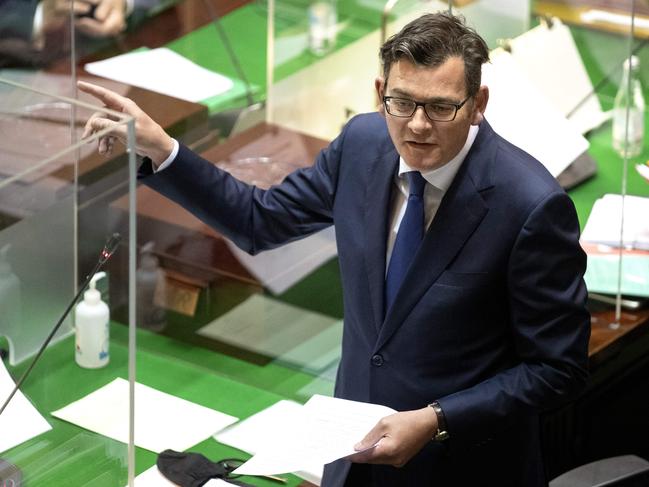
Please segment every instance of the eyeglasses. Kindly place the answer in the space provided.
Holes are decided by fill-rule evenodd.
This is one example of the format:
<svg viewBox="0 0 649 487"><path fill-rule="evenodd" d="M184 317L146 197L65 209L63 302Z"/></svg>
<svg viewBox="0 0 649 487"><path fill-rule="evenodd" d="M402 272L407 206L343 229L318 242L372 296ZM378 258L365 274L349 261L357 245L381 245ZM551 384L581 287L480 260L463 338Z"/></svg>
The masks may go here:
<svg viewBox="0 0 649 487"><path fill-rule="evenodd" d="M452 121L456 118L457 112L462 108L472 95L470 95L458 104L443 102L432 102L428 103L418 102L410 99L390 96L384 96L383 101L386 111L393 116L403 118L409 118L413 116L419 106L423 107L425 113L431 121L447 122Z"/></svg>

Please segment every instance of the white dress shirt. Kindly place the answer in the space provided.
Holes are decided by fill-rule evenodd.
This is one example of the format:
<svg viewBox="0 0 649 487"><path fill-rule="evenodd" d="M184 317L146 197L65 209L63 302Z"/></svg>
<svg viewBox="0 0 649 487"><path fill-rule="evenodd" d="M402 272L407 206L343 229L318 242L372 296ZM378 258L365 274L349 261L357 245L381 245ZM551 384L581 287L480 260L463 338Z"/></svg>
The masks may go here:
<svg viewBox="0 0 649 487"><path fill-rule="evenodd" d="M478 132L478 125L472 125L470 129L464 146L452 160L440 167L421 174L427 183L424 190L425 227L427 230L433 220L443 198L454 179L466 156L473 144ZM391 211L386 253L386 274L397 234L402 219L405 213L409 194L409 182L405 173L413 171L404 159L400 157L399 170L393 181L399 191L393 191L390 205Z"/></svg>

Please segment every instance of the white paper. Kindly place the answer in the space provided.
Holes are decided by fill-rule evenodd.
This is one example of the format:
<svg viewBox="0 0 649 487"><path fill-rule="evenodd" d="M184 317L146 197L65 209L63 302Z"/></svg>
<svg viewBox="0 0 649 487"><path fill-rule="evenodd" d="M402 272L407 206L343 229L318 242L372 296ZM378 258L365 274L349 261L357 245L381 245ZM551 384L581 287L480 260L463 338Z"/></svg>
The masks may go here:
<svg viewBox="0 0 649 487"><path fill-rule="evenodd" d="M234 473L257 475L272 475L303 470L319 464L323 465L355 453L354 445L363 439L381 418L396 412L392 409L384 406L315 395L303 407L300 414L295 414L291 422L283 425L283 434L277 437L275 443L254 455L250 460L237 469Z"/></svg>
<svg viewBox="0 0 649 487"><path fill-rule="evenodd" d="M198 330L198 334L267 356L292 365L317 371L323 370L339 359L341 352L342 330L342 322L329 316L287 304L259 294L254 294L233 309Z"/></svg>
<svg viewBox="0 0 649 487"><path fill-rule="evenodd" d="M226 239L229 248L246 269L261 282L263 286L276 295L282 293L305 277L337 254L334 229L331 227L305 238L271 250L265 251L253 256L243 251Z"/></svg>
<svg viewBox="0 0 649 487"><path fill-rule="evenodd" d="M607 194L595 201L581 237L583 241L619 247L620 242L620 232L622 209L622 196L615 194ZM649 250L649 216L649 198L636 196L626 196L624 203L624 220L623 243L625 247L644 250Z"/></svg>
<svg viewBox="0 0 649 487"><path fill-rule="evenodd" d="M638 164L635 166L638 173L644 178L648 181L649 181L649 166L645 164Z"/></svg>
<svg viewBox="0 0 649 487"><path fill-rule="evenodd" d="M149 50L139 51L123 54L106 60L85 64L85 70L92 74L192 102L198 102L228 91L233 87L233 81L224 76L206 69L198 65L167 48L158 48Z"/></svg>
<svg viewBox="0 0 649 487"><path fill-rule="evenodd" d="M177 487L177 484L170 481L163 476L158 469L156 465L153 465L152 467L143 472L135 478L134 485L136 487Z"/></svg>
<svg viewBox="0 0 649 487"><path fill-rule="evenodd" d="M536 158L556 177L578 157L588 149L589 143L577 129L559 112L521 71L510 54L503 50L494 50L492 54L491 62L483 65L483 83L489 87L490 95L486 111L486 119L500 135Z"/></svg>
<svg viewBox="0 0 649 487"><path fill-rule="evenodd" d="M214 438L219 442L252 454L272 448L278 438L284 434L284 426L292 421L295 416L301 414L302 405L293 401L282 400L269 407L215 434ZM324 465L320 464L293 473L298 476L316 485L320 485L322 477Z"/></svg>
<svg viewBox="0 0 649 487"><path fill-rule="evenodd" d="M160 473L156 465L155 465L143 472L135 478L134 487L177 487L177 484L170 481ZM231 487L233 484L226 482L221 479L210 479L203 487Z"/></svg>
<svg viewBox="0 0 649 487"><path fill-rule="evenodd" d="M237 418L191 402L138 383L135 383L135 442L136 446L158 453L166 449L183 451L206 439L215 432L237 421ZM51 413L56 417L124 443L128 443L128 425L129 383L120 377L105 386L57 411Z"/></svg>
<svg viewBox="0 0 649 487"><path fill-rule="evenodd" d="M0 453L5 451L47 431L52 429L50 425L19 389L0 416ZM4 362L0 359L0 406L4 403L16 385L6 368Z"/></svg>
<svg viewBox="0 0 649 487"><path fill-rule="evenodd" d="M582 134L598 126L611 116L603 112L598 97L594 95L594 89L569 29L558 19L553 19L552 26L540 25L511 40L511 54L517 65L534 84L560 112L570 120ZM581 100L585 100L578 110L574 111Z"/></svg>
<svg viewBox="0 0 649 487"><path fill-rule="evenodd" d="M283 434L283 425L290 423L295 416L301 414L302 405L296 402L288 400L281 400L273 405L251 416L216 433L213 437L219 442L241 450L250 454L254 454L265 449L272 448L277 438Z"/></svg>

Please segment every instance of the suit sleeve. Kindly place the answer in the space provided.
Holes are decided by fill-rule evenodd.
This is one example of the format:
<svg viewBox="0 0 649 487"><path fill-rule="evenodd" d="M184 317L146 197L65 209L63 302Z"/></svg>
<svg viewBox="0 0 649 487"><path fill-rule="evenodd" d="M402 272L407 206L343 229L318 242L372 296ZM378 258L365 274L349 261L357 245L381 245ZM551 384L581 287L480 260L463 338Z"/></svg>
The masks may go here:
<svg viewBox="0 0 649 487"><path fill-rule="evenodd" d="M0 41L10 39L16 39L26 41L31 41L34 21L34 17L38 3L34 0L0 0Z"/></svg>
<svg viewBox="0 0 649 487"><path fill-rule="evenodd" d="M201 220L229 238L244 251L253 254L296 240L333 224L333 210L340 159L344 136L344 132L319 154L313 166L298 170L288 175L282 183L265 190L243 183L181 145L178 156L168 168L158 173L152 174L149 160L142 166L139 173L140 179L143 183L181 205Z"/></svg>
<svg viewBox="0 0 649 487"><path fill-rule="evenodd" d="M576 214L571 200L564 192L554 192L540 201L530 213L517 238L509 260L507 273L511 324L515 349L520 363L470 388L438 400L445 414L453 446L468 446L488 440L517 422L520 418L554 406L580 391L587 379L588 344L590 333L590 317L585 305L587 293L583 279L586 262L585 255L579 245L579 231Z"/></svg>

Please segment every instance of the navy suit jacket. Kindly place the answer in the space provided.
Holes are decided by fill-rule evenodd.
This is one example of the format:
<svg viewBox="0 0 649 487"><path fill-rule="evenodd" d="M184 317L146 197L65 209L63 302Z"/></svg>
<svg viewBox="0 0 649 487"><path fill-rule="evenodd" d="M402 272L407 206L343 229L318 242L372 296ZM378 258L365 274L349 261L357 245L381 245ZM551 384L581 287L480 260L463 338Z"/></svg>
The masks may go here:
<svg viewBox="0 0 649 487"><path fill-rule="evenodd" d="M484 120L475 141L444 198L389 312L384 314L384 281L389 204L399 157L387 131L385 120L377 113L354 117L311 167L293 172L280 184L266 191L243 184L182 146L174 164L153 176L145 165L141 170L144 183L173 199L252 254L271 248L335 224L344 299L344 328L342 357L335 387L336 397L383 404L398 410L413 410L438 400L445 413L451 438L443 443L431 442L403 468L372 466L374 486L546 486L540 449L538 414L578 391L585 384L590 321L585 305L586 291L582 277L586 260L578 242L578 222L572 201L538 161L498 136ZM322 485L343 486L350 464L340 460L326 467Z"/></svg>

